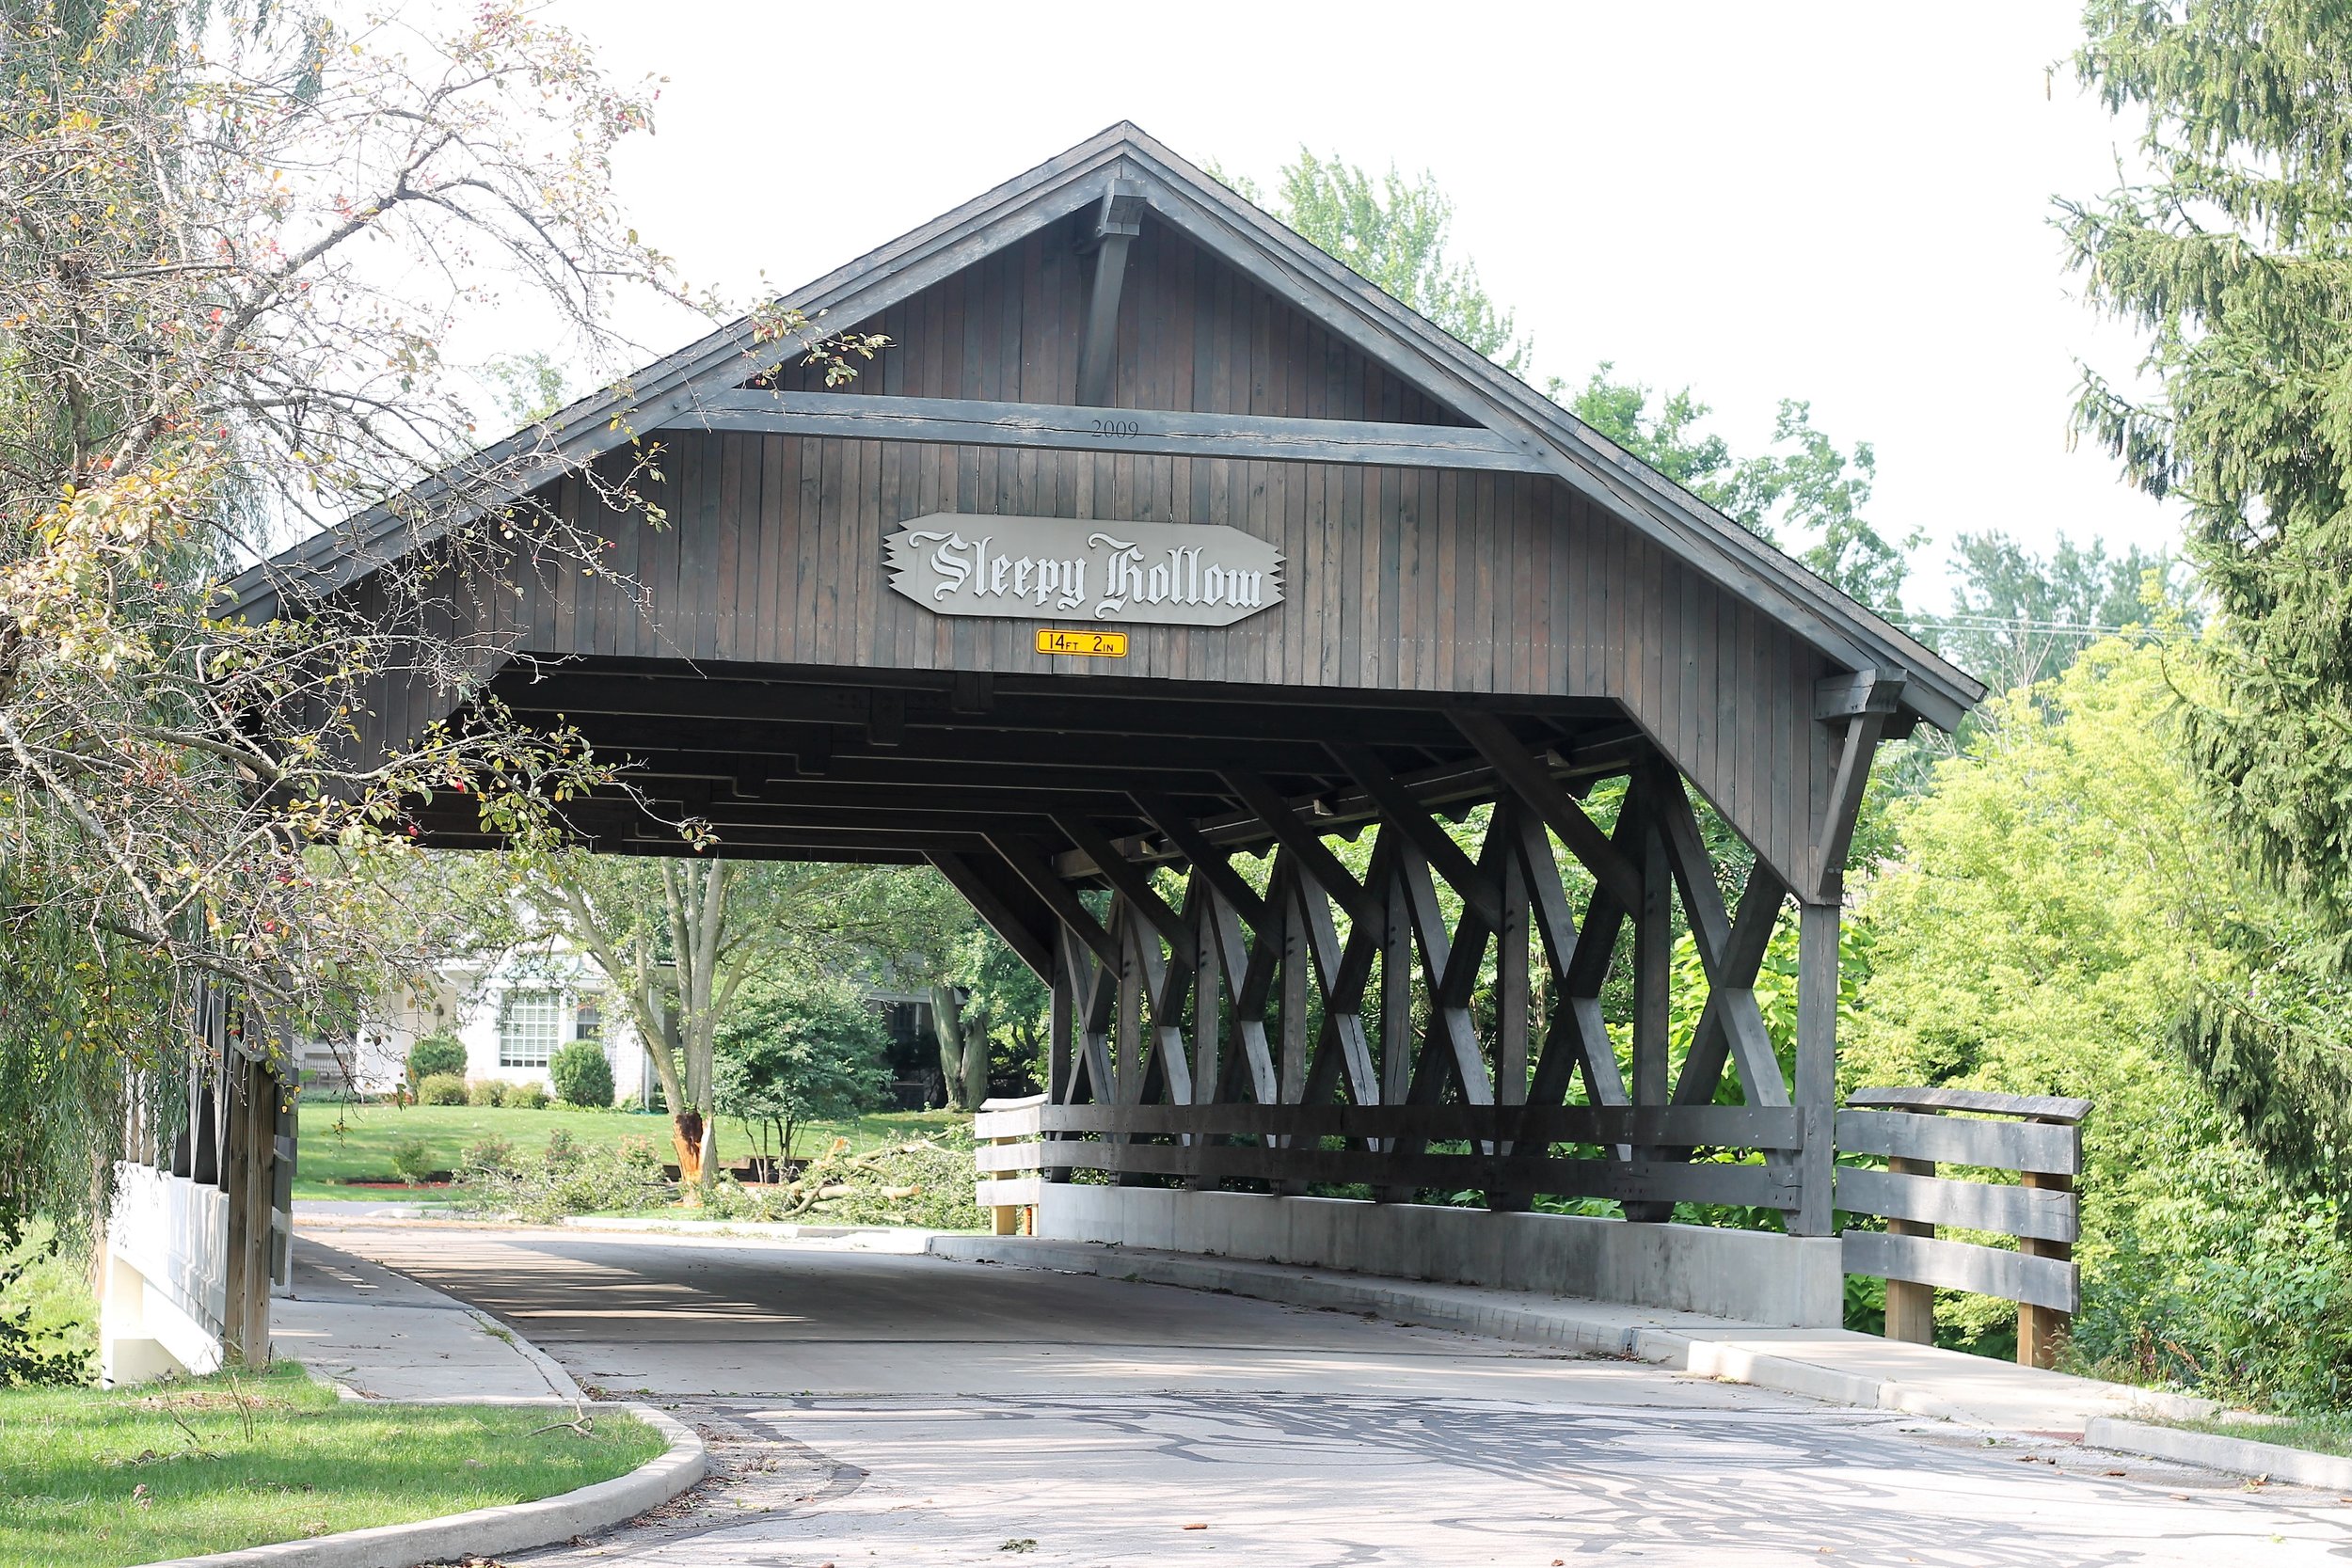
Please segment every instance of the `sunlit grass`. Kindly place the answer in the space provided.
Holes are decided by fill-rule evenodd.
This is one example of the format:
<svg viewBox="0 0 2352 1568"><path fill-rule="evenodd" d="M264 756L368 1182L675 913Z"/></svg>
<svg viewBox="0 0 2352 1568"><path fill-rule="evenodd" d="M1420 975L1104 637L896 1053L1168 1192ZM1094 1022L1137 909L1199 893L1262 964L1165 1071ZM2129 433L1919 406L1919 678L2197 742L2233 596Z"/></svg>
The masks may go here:
<svg viewBox="0 0 2352 1568"><path fill-rule="evenodd" d="M569 1412L544 1407L385 1405L347 1402L289 1365L262 1372L122 1389L0 1389L0 1568L111 1568L425 1518L552 1496L625 1473L659 1454L666 1445L653 1430L623 1414L595 1411L586 1435L558 1423Z"/></svg>

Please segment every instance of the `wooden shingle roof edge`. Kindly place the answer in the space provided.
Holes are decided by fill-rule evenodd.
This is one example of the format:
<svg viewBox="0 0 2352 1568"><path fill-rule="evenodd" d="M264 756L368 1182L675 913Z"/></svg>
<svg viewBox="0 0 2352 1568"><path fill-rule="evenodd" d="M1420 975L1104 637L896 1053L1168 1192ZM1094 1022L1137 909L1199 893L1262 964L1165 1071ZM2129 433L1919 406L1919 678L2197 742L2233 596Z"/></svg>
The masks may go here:
<svg viewBox="0 0 2352 1568"><path fill-rule="evenodd" d="M1130 123L1121 122L784 297L829 331L848 330L935 282L1101 198L1110 180L1129 182L1160 217L1393 372L1519 446L1545 468L1845 668L1901 678L1902 707L1948 731L1985 695L1981 683L1582 423L1565 409L1419 315ZM707 396L731 390L803 351L795 341L758 341L747 317L650 365L618 388L593 395L418 483L401 509L382 505L293 546L227 585L234 614L267 613L286 588L328 594L437 537L439 526L411 519L493 509L649 429L690 420Z"/></svg>

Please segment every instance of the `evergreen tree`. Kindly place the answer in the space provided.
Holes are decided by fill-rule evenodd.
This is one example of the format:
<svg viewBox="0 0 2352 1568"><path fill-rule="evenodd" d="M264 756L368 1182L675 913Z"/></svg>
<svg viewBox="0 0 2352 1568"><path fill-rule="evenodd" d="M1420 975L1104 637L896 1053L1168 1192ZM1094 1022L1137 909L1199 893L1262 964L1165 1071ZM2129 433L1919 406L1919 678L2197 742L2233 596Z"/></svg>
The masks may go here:
<svg viewBox="0 0 2352 1568"><path fill-rule="evenodd" d="M2059 202L2061 226L2091 301L2148 333L2146 374L2160 389L2144 401L2087 374L2076 416L2144 490L2186 501L2191 555L2223 618L2213 645L2219 697L2189 711L2190 749L2235 832L2278 883L2304 898L2336 933L2352 933L2352 38L2342 7L2320 0L2206 0L2185 7L2091 0L2076 71L2113 112L2141 118L2138 150L2147 176L2095 200Z"/></svg>

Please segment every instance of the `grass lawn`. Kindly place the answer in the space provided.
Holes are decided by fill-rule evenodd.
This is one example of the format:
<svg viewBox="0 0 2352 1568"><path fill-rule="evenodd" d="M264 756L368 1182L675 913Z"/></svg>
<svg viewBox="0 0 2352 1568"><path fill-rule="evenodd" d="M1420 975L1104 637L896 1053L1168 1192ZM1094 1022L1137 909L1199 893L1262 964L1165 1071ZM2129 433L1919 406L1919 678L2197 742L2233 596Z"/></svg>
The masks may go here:
<svg viewBox="0 0 2352 1568"><path fill-rule="evenodd" d="M564 1128L582 1148L613 1144L629 1135L653 1138L665 1160L671 1159L668 1117L549 1108L535 1110L487 1107L354 1104L306 1101L301 1104L295 1197L307 1199L397 1196L342 1184L349 1180L397 1181L390 1149L403 1139L421 1138L433 1153L435 1168L454 1170L464 1148L491 1133L508 1140L519 1155L541 1150L553 1132ZM944 1111L871 1113L841 1123L815 1123L796 1134L796 1152L804 1157L824 1148L834 1136L847 1136L857 1150L942 1132L969 1118ZM756 1144L745 1126L733 1118L722 1117L717 1141L723 1164L755 1152ZM449 1189L434 1189L421 1195L438 1198L453 1196Z"/></svg>
<svg viewBox="0 0 2352 1568"><path fill-rule="evenodd" d="M289 1363L263 1372L123 1389L0 1389L0 1564L9 1568L111 1568L412 1520L551 1496L623 1474L660 1453L666 1444L651 1428L617 1412L596 1412L585 1438L566 1427L531 1435L564 1413L544 1407L373 1405L344 1402Z"/></svg>

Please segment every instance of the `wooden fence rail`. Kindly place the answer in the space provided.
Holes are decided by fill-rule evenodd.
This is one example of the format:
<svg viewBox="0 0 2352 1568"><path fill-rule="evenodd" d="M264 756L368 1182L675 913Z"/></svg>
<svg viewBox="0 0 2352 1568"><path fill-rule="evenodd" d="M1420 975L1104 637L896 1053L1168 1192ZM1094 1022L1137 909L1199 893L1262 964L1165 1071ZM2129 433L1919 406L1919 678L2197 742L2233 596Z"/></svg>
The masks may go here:
<svg viewBox="0 0 2352 1568"><path fill-rule="evenodd" d="M1886 1337L1922 1343L1933 1340L1933 1291L1940 1286L2018 1302L2020 1364L2049 1367L2079 1301L2079 1277L2071 1251L2079 1235L2079 1207L2072 1183L2082 1168L2082 1122L2091 1108L2089 1101L1947 1089L1873 1088L1854 1091L1835 1120L1839 1151L1884 1156L1886 1168L1840 1167L1836 1180L1838 1209L1885 1217L1886 1231L1844 1231L1842 1262L1846 1272L1886 1278ZM2017 1237L2017 1251L1936 1238L1938 1225ZM1939 1164L2019 1172L2018 1185L1950 1179L1936 1174ZM1947 1113L2017 1120L1966 1119Z"/></svg>
<svg viewBox="0 0 2352 1568"><path fill-rule="evenodd" d="M1291 1191L1308 1184L1363 1184L1383 1194L1418 1189L1608 1198L1629 1203L1694 1202L1795 1210L1802 1198L1799 1171L1784 1154L1803 1148L1803 1114L1788 1106L1625 1106L1169 1104L1053 1104L1042 1096L1022 1101L991 1101L976 1120L978 1204L1000 1211L1035 1203L1041 1180L1084 1169L1125 1177L1179 1178L1195 1186L1247 1180ZM1763 1163L1695 1162L1677 1156L1698 1148L1763 1151ZM1461 1150L1432 1150L1431 1144L1467 1144ZM1558 1146L1600 1152L1554 1155Z"/></svg>

